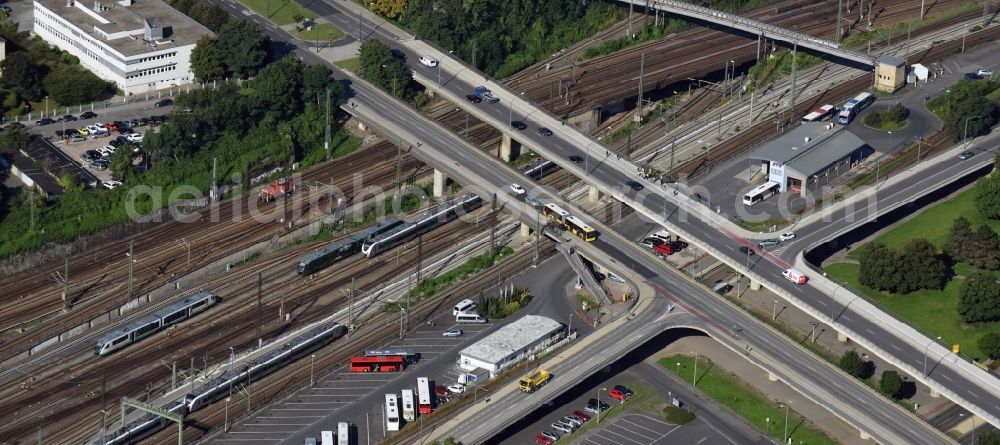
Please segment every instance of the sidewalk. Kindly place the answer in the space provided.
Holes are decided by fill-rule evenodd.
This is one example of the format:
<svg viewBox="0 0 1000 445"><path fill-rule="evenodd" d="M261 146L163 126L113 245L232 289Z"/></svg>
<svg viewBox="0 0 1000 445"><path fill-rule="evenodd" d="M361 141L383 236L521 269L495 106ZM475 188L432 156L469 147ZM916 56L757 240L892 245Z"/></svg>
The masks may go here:
<svg viewBox="0 0 1000 445"><path fill-rule="evenodd" d="M770 381L764 371L709 337L692 337L681 338L647 359L645 361L659 367L657 362L660 358L671 355L690 355L690 351L697 351L702 358L707 358L752 387L765 394L773 401L788 404L793 410L807 419L820 429L842 444L851 445L874 444L874 440L861 440L856 428L852 427L823 407L814 403L780 381ZM778 424L779 419L772 419L772 423ZM771 430L772 435L778 430ZM691 382L684 382L689 386Z"/></svg>

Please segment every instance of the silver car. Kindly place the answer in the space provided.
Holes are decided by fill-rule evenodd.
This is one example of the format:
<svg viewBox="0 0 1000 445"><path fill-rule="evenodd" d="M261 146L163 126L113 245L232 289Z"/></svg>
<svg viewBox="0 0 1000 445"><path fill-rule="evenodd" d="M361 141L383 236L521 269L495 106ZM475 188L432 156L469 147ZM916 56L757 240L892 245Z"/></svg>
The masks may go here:
<svg viewBox="0 0 1000 445"><path fill-rule="evenodd" d="M766 247L775 246L780 244L780 240L776 239L766 239L759 242L758 241L758 246L762 248Z"/></svg>
<svg viewBox="0 0 1000 445"><path fill-rule="evenodd" d="M567 425L559 421L558 421L551 424L551 427L557 431L566 434L570 434L573 432L573 428L569 425Z"/></svg>
<svg viewBox="0 0 1000 445"><path fill-rule="evenodd" d="M560 421L573 427L574 428L579 428L584 423L572 416L565 416L560 419Z"/></svg>

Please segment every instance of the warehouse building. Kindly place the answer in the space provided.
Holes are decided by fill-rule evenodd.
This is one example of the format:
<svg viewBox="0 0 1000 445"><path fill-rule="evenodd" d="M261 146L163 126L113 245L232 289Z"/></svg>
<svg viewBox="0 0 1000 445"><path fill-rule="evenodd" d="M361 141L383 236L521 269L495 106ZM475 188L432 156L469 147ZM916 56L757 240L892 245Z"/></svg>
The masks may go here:
<svg viewBox="0 0 1000 445"><path fill-rule="evenodd" d="M812 122L802 124L797 128L755 150L750 157L752 161L760 161L760 172L769 181L780 185L779 191L798 193L804 196L808 191L818 189L850 170L871 153L872 149L861 139L842 126L832 123Z"/></svg>
<svg viewBox="0 0 1000 445"><path fill-rule="evenodd" d="M34 32L48 43L77 57L82 65L101 78L110 81L127 94L140 93L192 82L193 76L190 66L190 55L197 41L204 35L214 35L211 31L168 5L163 0L34 0Z"/></svg>
<svg viewBox="0 0 1000 445"><path fill-rule="evenodd" d="M532 355L540 352L565 337L566 332L562 324L547 317L534 315L528 315L499 329L485 338L461 351L459 361L459 366L464 369L470 371L480 368L489 372L491 378L527 359Z"/></svg>

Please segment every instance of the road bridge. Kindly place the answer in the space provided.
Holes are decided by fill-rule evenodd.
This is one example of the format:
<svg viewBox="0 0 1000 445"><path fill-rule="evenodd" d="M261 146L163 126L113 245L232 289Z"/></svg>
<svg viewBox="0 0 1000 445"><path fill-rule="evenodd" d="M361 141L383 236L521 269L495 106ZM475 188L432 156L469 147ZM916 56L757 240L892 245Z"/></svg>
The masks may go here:
<svg viewBox="0 0 1000 445"><path fill-rule="evenodd" d="M876 59L869 55L848 49L837 43L804 34L737 15L674 0L649 0L649 4L651 8L686 17L716 24L741 31L805 48L864 66L870 69L876 65ZM619 0L624 3L633 3L628 0Z"/></svg>

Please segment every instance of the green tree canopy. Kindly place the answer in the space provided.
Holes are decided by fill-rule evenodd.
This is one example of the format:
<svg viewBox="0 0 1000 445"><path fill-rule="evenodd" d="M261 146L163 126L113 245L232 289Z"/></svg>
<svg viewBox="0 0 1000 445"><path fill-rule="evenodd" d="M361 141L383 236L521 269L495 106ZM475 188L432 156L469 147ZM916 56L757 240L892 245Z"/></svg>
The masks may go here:
<svg viewBox="0 0 1000 445"><path fill-rule="evenodd" d="M857 352L852 349L844 353L840 359L839 365L844 371L853 376L861 378L865 370L865 362Z"/></svg>
<svg viewBox="0 0 1000 445"><path fill-rule="evenodd" d="M963 141L963 137L971 138L987 133L996 120L997 105L980 95L968 97L961 101L957 101L953 99L951 109L944 123L944 127L955 142Z"/></svg>
<svg viewBox="0 0 1000 445"><path fill-rule="evenodd" d="M266 63L268 55L268 39L254 24L241 20L236 20L228 23L222 27L217 36L218 49L223 59L223 63L230 75L245 79L255 75Z"/></svg>
<svg viewBox="0 0 1000 445"><path fill-rule="evenodd" d="M44 77L43 84L50 98L62 105L71 105L84 104L110 96L116 90L114 85L97 77L92 73L75 66L61 65L51 71Z"/></svg>
<svg viewBox="0 0 1000 445"><path fill-rule="evenodd" d="M15 152L25 148L29 143L32 137L27 128L21 127L12 127L0 133L0 152Z"/></svg>
<svg viewBox="0 0 1000 445"><path fill-rule="evenodd" d="M1000 219L1000 176L994 174L977 180L975 196L975 202L977 209L982 216L989 219ZM997 156L996 161L1000 161L1000 156Z"/></svg>
<svg viewBox="0 0 1000 445"><path fill-rule="evenodd" d="M1000 319L1000 288L994 275L988 272L978 271L967 277L961 288L958 310L964 321L969 323L995 321Z"/></svg>
<svg viewBox="0 0 1000 445"><path fill-rule="evenodd" d="M965 261L969 253L971 246L974 241L974 237L971 225L965 217L960 216L954 220L947 239L944 250L947 255L956 261Z"/></svg>
<svg viewBox="0 0 1000 445"><path fill-rule="evenodd" d="M949 272L948 267L938 253L936 247L926 239L918 238L910 241L903 249L900 265L903 271L903 279L898 290L899 292L906 293L924 289L943 289L946 283Z"/></svg>
<svg viewBox="0 0 1000 445"><path fill-rule="evenodd" d="M991 359L1000 359L1000 332L989 332L984 334L977 340L977 344L986 356Z"/></svg>
<svg viewBox="0 0 1000 445"><path fill-rule="evenodd" d="M995 270L1000 269L1000 236L987 224L982 224L975 232L969 253L965 259L969 263L981 268L989 270Z"/></svg>
<svg viewBox="0 0 1000 445"><path fill-rule="evenodd" d="M859 281L862 285L874 289L894 292L901 287L904 277L901 269L902 259L901 255L880 242L873 242L864 248L860 255Z"/></svg>
<svg viewBox="0 0 1000 445"><path fill-rule="evenodd" d="M250 94L258 100L258 106L264 109L266 115L278 120L285 120L298 111L303 99L308 100L312 97L301 98L302 76L303 64L297 57L290 55L278 61L270 64L263 68L251 82L249 86Z"/></svg>
<svg viewBox="0 0 1000 445"><path fill-rule="evenodd" d="M223 79L226 75L226 70L215 39L209 35L205 35L200 38L192 52L190 58L192 72L197 80L204 82Z"/></svg>
<svg viewBox="0 0 1000 445"><path fill-rule="evenodd" d="M903 381L898 372L893 370L887 370L882 373L879 384L879 391L884 395L891 398L897 398L903 387Z"/></svg>
<svg viewBox="0 0 1000 445"><path fill-rule="evenodd" d="M411 85L413 81L411 69L402 54L395 53L383 42L373 39L367 39L362 42L359 51L359 56L363 77L370 82L393 95L405 99L411 97L413 91Z"/></svg>
<svg viewBox="0 0 1000 445"><path fill-rule="evenodd" d="M984 432L977 436L977 445L1000 445L1000 432L993 430L989 430Z"/></svg>
<svg viewBox="0 0 1000 445"><path fill-rule="evenodd" d="M38 100L44 97L42 81L46 73L46 67L36 63L26 51L17 51L7 56L0 64L0 70L2 74L0 78L0 86L16 91L22 97L32 100Z"/></svg>

